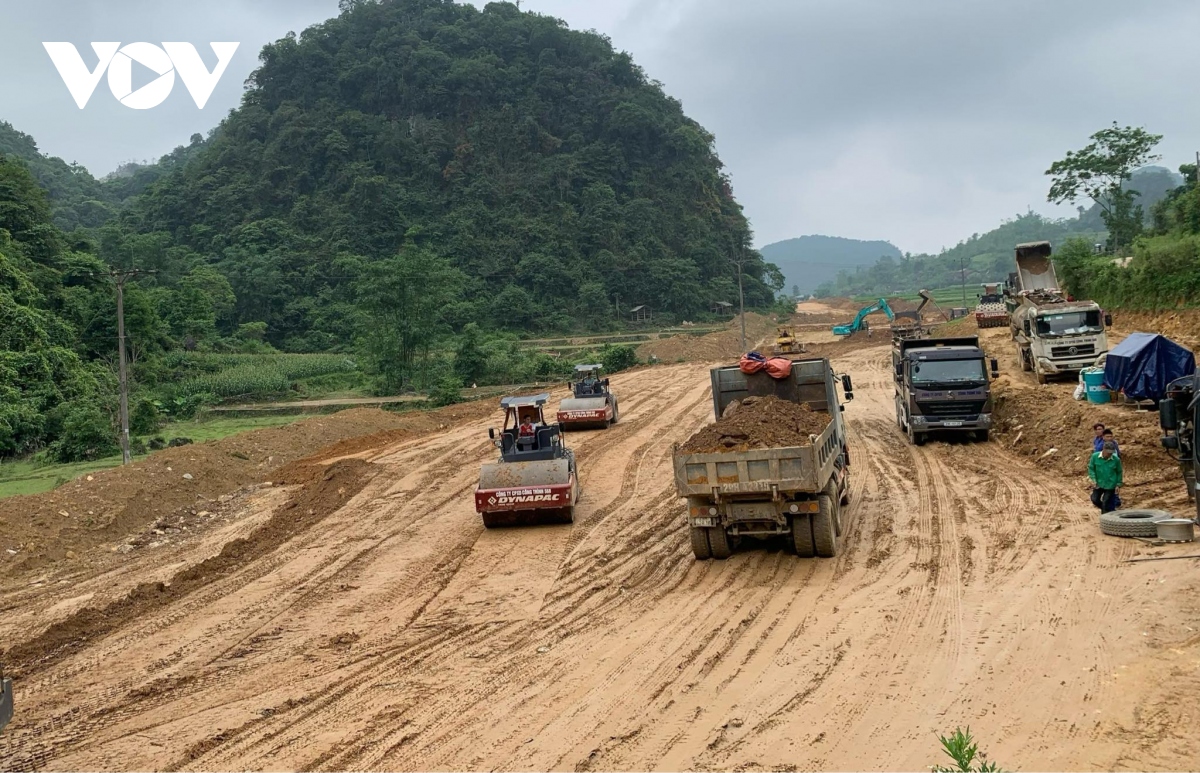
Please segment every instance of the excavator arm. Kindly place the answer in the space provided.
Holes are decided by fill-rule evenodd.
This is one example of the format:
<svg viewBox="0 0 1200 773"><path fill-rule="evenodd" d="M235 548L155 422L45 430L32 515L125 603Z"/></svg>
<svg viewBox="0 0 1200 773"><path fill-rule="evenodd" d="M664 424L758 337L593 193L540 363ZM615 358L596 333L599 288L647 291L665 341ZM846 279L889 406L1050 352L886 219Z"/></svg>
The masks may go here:
<svg viewBox="0 0 1200 773"><path fill-rule="evenodd" d="M881 298L874 303L860 310L853 321L848 324L833 326L832 331L835 335L844 336L852 335L862 329L864 319L871 314L883 311L891 323L896 317L885 299Z"/></svg>

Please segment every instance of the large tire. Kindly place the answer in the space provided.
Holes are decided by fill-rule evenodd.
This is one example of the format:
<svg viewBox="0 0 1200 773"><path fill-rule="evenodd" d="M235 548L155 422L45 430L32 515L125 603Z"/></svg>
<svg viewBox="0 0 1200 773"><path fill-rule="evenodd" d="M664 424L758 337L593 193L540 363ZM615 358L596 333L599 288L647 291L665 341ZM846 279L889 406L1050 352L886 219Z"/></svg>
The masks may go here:
<svg viewBox="0 0 1200 773"><path fill-rule="evenodd" d="M490 529L495 528L501 525L500 519L498 518L497 514L491 513L483 513L481 514L484 527Z"/></svg>
<svg viewBox="0 0 1200 773"><path fill-rule="evenodd" d="M697 560L707 560L712 558L712 553L706 528L692 526L690 529L690 536L692 549Z"/></svg>
<svg viewBox="0 0 1200 773"><path fill-rule="evenodd" d="M1018 360L1019 360L1022 372L1031 372L1032 367L1025 355L1023 348L1018 343L1016 347Z"/></svg>
<svg viewBox="0 0 1200 773"><path fill-rule="evenodd" d="M573 524L575 520L575 506L571 506L564 509L562 513L559 516L559 523L568 524Z"/></svg>
<svg viewBox="0 0 1200 773"><path fill-rule="evenodd" d="M822 494L817 498L819 511L812 516L812 529L813 539L816 555L820 557L834 557L837 553L837 536L836 532L837 506L834 500L827 495Z"/></svg>
<svg viewBox="0 0 1200 773"><path fill-rule="evenodd" d="M712 557L719 560L724 560L728 558L732 555L732 549L727 532L722 526L707 528L707 535Z"/></svg>
<svg viewBox="0 0 1200 773"><path fill-rule="evenodd" d="M1040 385L1046 385L1048 382L1048 378L1046 374L1038 372L1036 375L1037 383Z"/></svg>
<svg viewBox="0 0 1200 773"><path fill-rule="evenodd" d="M926 433L915 431L910 423L907 433L910 443L915 446L924 446L926 439Z"/></svg>
<svg viewBox="0 0 1200 773"><path fill-rule="evenodd" d="M990 430L985 429L983 430L977 430L976 435L977 439L981 442L988 442L990 438Z"/></svg>
<svg viewBox="0 0 1200 773"><path fill-rule="evenodd" d="M799 557L810 558L816 555L811 524L811 519L808 514L791 516L792 542L794 550Z"/></svg>
<svg viewBox="0 0 1200 773"><path fill-rule="evenodd" d="M835 482L831 481L827 487L826 496L828 496L833 504L834 515L835 535L840 538L843 532L842 516L841 497Z"/></svg>
<svg viewBox="0 0 1200 773"><path fill-rule="evenodd" d="M1100 528L1103 533L1111 536L1128 537L1157 537L1157 521L1173 518L1171 514L1163 510L1151 509L1129 509L1100 514Z"/></svg>

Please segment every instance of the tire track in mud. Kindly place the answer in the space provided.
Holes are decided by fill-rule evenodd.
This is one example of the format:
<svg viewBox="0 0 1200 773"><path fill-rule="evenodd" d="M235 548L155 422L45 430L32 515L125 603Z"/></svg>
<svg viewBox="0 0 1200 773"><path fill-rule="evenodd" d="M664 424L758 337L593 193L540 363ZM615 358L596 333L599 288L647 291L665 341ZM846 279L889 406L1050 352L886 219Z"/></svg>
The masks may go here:
<svg viewBox="0 0 1200 773"><path fill-rule="evenodd" d="M622 418L628 417L629 413L627 412L623 412L625 413L625 417ZM619 424L618 426L620 426Z"/></svg>
<svg viewBox="0 0 1200 773"><path fill-rule="evenodd" d="M672 483L670 445L712 418L703 366L675 366L629 374L619 424L607 430L568 435L586 479L579 520L571 527L485 532L469 502L479 462L489 456L485 420L459 424L439 436L391 443L364 455L384 472L316 532L260 582L259 597L233 590L212 600L231 616L258 610L243 627L223 627L207 606L195 609L203 624L165 626L121 657L153 654L151 669L85 686L81 709L72 714L67 679L48 684L84 662L102 664L119 639L103 639L43 674L47 683L28 703L28 725L5 728L0 759L19 751L25 768L566 769L780 769L918 767L928 759L932 732L968 722L998 758L1026 767L1080 767L1090 758L1061 756L1063 747L1112 744L1098 722L1061 724L1060 711L1112 710L1121 658L1110 651L1109 634L1130 636L1136 592L1121 582L1118 564L1133 548L1098 546L1069 492L999 447L933 443L914 450L895 426L886 350L861 350L839 363L855 375L858 398L847 407L853 467L841 556L833 561L801 560L772 548L739 552L727 561L695 562ZM491 584L478 585L470 574L484 565ZM110 699L108 715L97 716L101 696Z"/></svg>

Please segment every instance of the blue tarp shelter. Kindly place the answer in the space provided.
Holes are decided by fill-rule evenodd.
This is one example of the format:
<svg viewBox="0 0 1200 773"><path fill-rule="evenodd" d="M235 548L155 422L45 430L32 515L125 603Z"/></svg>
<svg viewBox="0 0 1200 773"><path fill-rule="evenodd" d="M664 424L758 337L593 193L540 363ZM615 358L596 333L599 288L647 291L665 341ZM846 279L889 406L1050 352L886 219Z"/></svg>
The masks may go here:
<svg viewBox="0 0 1200 773"><path fill-rule="evenodd" d="M1195 356L1190 350L1159 334L1135 332L1131 334L1108 353L1104 369L1105 383L1110 389L1122 391L1127 397L1139 400L1159 400L1164 396L1167 385L1176 378L1193 375L1195 368Z"/></svg>

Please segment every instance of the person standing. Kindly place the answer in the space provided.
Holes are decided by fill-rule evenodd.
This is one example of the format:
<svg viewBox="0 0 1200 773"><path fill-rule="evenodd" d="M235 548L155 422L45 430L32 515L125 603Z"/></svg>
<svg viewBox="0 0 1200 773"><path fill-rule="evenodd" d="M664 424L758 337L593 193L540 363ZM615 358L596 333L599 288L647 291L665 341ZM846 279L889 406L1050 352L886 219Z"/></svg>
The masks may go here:
<svg viewBox="0 0 1200 773"><path fill-rule="evenodd" d="M1115 453L1117 444L1108 440L1102 446L1100 451L1093 453L1088 464L1088 476L1092 484L1091 502L1103 513L1111 512L1116 509L1123 482L1123 467L1120 459Z"/></svg>
<svg viewBox="0 0 1200 773"><path fill-rule="evenodd" d="M1093 427L1094 432L1093 445L1093 453L1101 452L1104 440L1103 435L1106 429L1105 425L1101 423L1096 423Z"/></svg>
<svg viewBox="0 0 1200 773"><path fill-rule="evenodd" d="M1116 442L1113 430L1109 428L1104 428L1102 435L1102 440L1106 442L1112 442L1114 447L1114 455L1119 456L1120 454L1119 443Z"/></svg>

